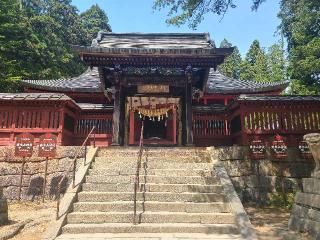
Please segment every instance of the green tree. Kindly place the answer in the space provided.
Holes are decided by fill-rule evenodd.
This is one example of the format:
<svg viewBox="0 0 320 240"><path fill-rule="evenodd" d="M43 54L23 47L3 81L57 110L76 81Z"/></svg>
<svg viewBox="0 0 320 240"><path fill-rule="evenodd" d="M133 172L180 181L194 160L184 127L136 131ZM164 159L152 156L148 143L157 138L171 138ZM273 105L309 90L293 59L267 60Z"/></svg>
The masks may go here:
<svg viewBox="0 0 320 240"><path fill-rule="evenodd" d="M38 68L34 70L36 76L31 76L34 78L55 78L68 77L74 75L79 74L84 70L84 66L72 49L70 45L82 45L89 44L90 40L86 38L87 36L86 32L82 27L78 11L75 7L71 5L71 1L67 0L62 0L58 1L54 0L42 0L43 2L37 5L37 11L33 10L34 5L26 6L26 11L33 14L29 15L29 20L32 26L34 33L41 42L41 49L39 49L40 58L37 60L40 64ZM39 6L44 7L38 11Z"/></svg>
<svg viewBox="0 0 320 240"><path fill-rule="evenodd" d="M11 0L2 0L0 3L0 76L0 88L3 92L19 90L19 85L17 81L32 74L33 63L33 59L37 59L38 55L37 51L39 43L36 37L33 33L30 25L27 19L24 15L23 8L22 10L19 2Z"/></svg>
<svg viewBox="0 0 320 240"><path fill-rule="evenodd" d="M228 10L230 8L236 8L235 0L169 0L154 0L154 9L159 9L169 8L167 23L179 26L183 24L188 23L191 28L195 29L203 19L205 14L211 13L223 16ZM256 10L262 2L266 0L252 0L252 10Z"/></svg>
<svg viewBox="0 0 320 240"><path fill-rule="evenodd" d="M80 15L83 27L87 32L88 36L87 38L92 39L96 38L99 31L101 30L109 32L112 32L111 27L109 24L109 20L105 12L96 4L91 7L91 8L84 12Z"/></svg>
<svg viewBox="0 0 320 240"><path fill-rule="evenodd" d="M224 63L219 66L219 70L225 75L229 77L239 79L240 76L241 64L242 61L240 53L237 47L235 46L232 54L225 59ZM232 44L225 39L221 42L220 46L221 48L225 48L232 47Z"/></svg>
<svg viewBox="0 0 320 240"><path fill-rule="evenodd" d="M268 72L267 59L266 55L264 51L260 46L260 44L258 40L254 40L249 49L244 60L241 64L240 79L247 80L251 80L259 82L266 82L270 81L270 78Z"/></svg>
<svg viewBox="0 0 320 240"><path fill-rule="evenodd" d="M282 81L287 79L286 61L283 48L283 44L280 44L276 43L271 46L268 50L267 57L267 61L268 67L269 77L271 81Z"/></svg>
<svg viewBox="0 0 320 240"><path fill-rule="evenodd" d="M302 93L306 93L310 91L316 93L320 93L320 1L316 0L281 0L281 9L279 15L278 15L281 20L280 28L288 43L289 63L289 75L293 82L293 87L295 94L300 89ZM305 90L301 89L308 88Z"/></svg>
<svg viewBox="0 0 320 240"><path fill-rule="evenodd" d="M85 67L83 63L72 49L72 45L91 45L94 28L102 28L106 27L110 30L108 23L108 19L102 10L95 6L89 11L80 16L76 7L71 4L71 0L2 0L0 6L0 91L20 91L19 86L15 81L21 79L31 79L62 78L77 75L84 71ZM101 18L99 22L94 19Z"/></svg>

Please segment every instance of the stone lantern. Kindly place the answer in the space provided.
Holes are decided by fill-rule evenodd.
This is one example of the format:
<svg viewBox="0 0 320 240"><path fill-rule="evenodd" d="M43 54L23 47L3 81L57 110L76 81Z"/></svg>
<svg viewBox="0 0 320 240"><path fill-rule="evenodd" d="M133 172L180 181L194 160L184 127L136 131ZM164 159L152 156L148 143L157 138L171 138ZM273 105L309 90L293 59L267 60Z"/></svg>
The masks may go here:
<svg viewBox="0 0 320 240"><path fill-rule="evenodd" d="M308 134L304 136L304 140L306 141L313 156L314 161L316 166L313 172L313 177L320 179L320 133L313 133L312 134ZM319 179L319 184L320 182L320 180Z"/></svg>

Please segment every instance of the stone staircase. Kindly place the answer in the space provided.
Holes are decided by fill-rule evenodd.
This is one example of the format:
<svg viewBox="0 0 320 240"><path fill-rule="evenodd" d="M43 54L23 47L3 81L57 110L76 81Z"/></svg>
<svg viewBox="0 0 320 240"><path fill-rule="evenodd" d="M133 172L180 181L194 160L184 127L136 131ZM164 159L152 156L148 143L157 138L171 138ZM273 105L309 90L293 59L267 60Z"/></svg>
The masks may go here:
<svg viewBox="0 0 320 240"><path fill-rule="evenodd" d="M106 148L100 149L82 187L82 191L78 193L77 201L73 206L73 211L67 215L67 223L62 229L62 235L57 239L63 239L67 236L77 234L106 233L110 234L131 233L191 233L214 234L240 234L235 221L235 215L218 178L214 171L210 156L205 149L193 148L148 148L143 155L140 173L139 186L137 197L137 225L133 225L133 214L134 182L138 148Z"/></svg>

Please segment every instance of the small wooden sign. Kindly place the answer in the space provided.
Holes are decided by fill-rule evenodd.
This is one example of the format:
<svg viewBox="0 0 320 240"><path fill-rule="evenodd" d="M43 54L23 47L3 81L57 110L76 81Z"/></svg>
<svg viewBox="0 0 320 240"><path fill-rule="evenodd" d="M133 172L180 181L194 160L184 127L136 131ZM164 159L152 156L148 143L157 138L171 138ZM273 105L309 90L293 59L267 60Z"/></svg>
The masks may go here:
<svg viewBox="0 0 320 240"><path fill-rule="evenodd" d="M150 84L145 84L143 85L138 85L137 88L138 93L169 93L169 85Z"/></svg>
<svg viewBox="0 0 320 240"><path fill-rule="evenodd" d="M34 138L34 137L32 134L28 133L22 133L16 137L15 150L15 156L18 157L31 157L33 152Z"/></svg>
<svg viewBox="0 0 320 240"><path fill-rule="evenodd" d="M55 157L56 155L57 142L57 138L56 135L49 133L42 135L39 138L39 148L38 157Z"/></svg>

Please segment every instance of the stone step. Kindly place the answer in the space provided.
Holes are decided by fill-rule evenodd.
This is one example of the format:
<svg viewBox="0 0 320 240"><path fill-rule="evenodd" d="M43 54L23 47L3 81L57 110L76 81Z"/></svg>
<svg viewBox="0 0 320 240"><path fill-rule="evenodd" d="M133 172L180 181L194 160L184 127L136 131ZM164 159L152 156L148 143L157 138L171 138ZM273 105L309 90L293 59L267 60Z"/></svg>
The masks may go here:
<svg viewBox="0 0 320 240"><path fill-rule="evenodd" d="M204 176L209 177L214 175L213 171L200 169L154 169L146 168L148 169L141 168L140 170L140 174L148 175L167 176ZM89 170L89 175L108 175L112 176L123 175L135 175L136 173L136 169L134 168L124 168L117 167L119 168L104 169L106 168L100 169L95 168Z"/></svg>
<svg viewBox="0 0 320 240"><path fill-rule="evenodd" d="M151 162L141 163L141 171L145 165L147 169L193 169L212 170L213 168L213 164L211 163L198 163L194 162L190 163L181 163L169 161L164 161L162 158L162 160ZM94 170L95 169L132 169L136 170L136 166L137 166L136 160L134 161L126 161L119 159L121 160L113 161L107 161L106 159L102 159L96 158L95 162L92 165Z"/></svg>
<svg viewBox="0 0 320 240"><path fill-rule="evenodd" d="M139 219L139 223L191 223L214 224L233 224L235 223L233 214L227 213L196 213L174 212L137 212L137 219ZM75 224L84 223L88 224L101 223L133 223L133 212L131 211L129 212L75 212L68 214L67 219L68 224Z"/></svg>
<svg viewBox="0 0 320 240"><path fill-rule="evenodd" d="M145 184L140 184L138 190L142 192L167 192L178 193L189 192L210 193L222 193L222 189L223 190L221 185L212 185L190 184L152 184L149 183ZM134 184L130 184L124 183L125 184L117 183L113 184L105 183L84 183L82 187L82 191L87 191L110 192L129 192L134 190Z"/></svg>
<svg viewBox="0 0 320 240"><path fill-rule="evenodd" d="M199 213L204 212L217 213L221 212L227 213L231 211L230 204L228 203L215 202L209 203L203 203L181 202L167 202L149 201L147 202L137 201L137 211L153 211L157 212L164 211L180 212ZM116 202L78 202L74 204L73 208L74 212L91 212L95 211L100 212L121 212L133 211L133 201L118 201Z"/></svg>
<svg viewBox="0 0 320 240"><path fill-rule="evenodd" d="M134 233L136 234L128 233L86 233L80 234L63 234L55 239L58 240L115 240L166 240L214 240L245 240L238 234L216 234L194 233L160 233L162 234L156 233Z"/></svg>
<svg viewBox="0 0 320 240"><path fill-rule="evenodd" d="M146 175L148 176L140 175L139 178L140 183L155 183L178 184L207 184L205 185L215 184L219 183L217 178L216 177L212 177L190 176L182 176L176 177L160 176ZM115 183L113 184L120 183L134 183L135 181L135 176L133 175L129 175L125 176L121 175L116 176L100 175L90 175L86 177L86 182L89 183Z"/></svg>
<svg viewBox="0 0 320 240"><path fill-rule="evenodd" d="M173 157L183 158L181 157L198 158L196 157L208 158L209 155L205 148L201 148L203 149L197 148L188 148L190 149L184 148L150 148L148 147L143 149L143 156L152 157L158 157L162 158ZM136 158L138 154L139 150L139 148L124 149L113 149L109 148L111 149L99 149L98 156L100 157L119 158L124 157L128 158L129 157Z"/></svg>
<svg viewBox="0 0 320 240"><path fill-rule="evenodd" d="M185 202L227 202L226 198L223 194L209 193L182 193L156 192L145 192L147 193L137 192L137 201L149 201L172 202L180 201ZM116 192L80 192L78 195L78 202L89 202L122 201L133 201L135 195L131 192L120 192L122 193Z"/></svg>
<svg viewBox="0 0 320 240"><path fill-rule="evenodd" d="M62 232L65 233L77 234L84 233L195 233L218 234L239 234L239 231L236 225L230 224L208 224L176 223L167 223L159 224L149 223L145 223L134 225L131 223L103 223L101 224L68 224L62 228Z"/></svg>

